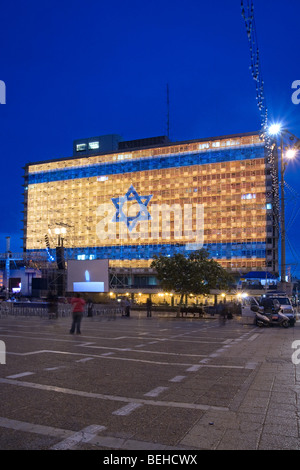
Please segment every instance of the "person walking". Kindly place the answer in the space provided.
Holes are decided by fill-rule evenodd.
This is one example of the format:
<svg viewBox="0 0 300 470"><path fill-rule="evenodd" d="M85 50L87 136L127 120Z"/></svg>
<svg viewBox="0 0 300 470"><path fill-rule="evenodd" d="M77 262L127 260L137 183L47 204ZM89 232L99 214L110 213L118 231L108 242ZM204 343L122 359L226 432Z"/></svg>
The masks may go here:
<svg viewBox="0 0 300 470"><path fill-rule="evenodd" d="M146 303L147 313L147 317L151 317L152 315L152 300L149 298L148 297Z"/></svg>
<svg viewBox="0 0 300 470"><path fill-rule="evenodd" d="M85 300L81 298L80 294L75 295L77 296L71 299L71 305L73 306L72 313L72 323L70 331L70 334L74 334L76 330L76 334L81 334L81 329L80 331L82 317L84 312Z"/></svg>
<svg viewBox="0 0 300 470"><path fill-rule="evenodd" d="M125 301L125 316L130 317L130 310L131 304L129 300L127 298Z"/></svg>
<svg viewBox="0 0 300 470"><path fill-rule="evenodd" d="M221 301L217 306L217 312L219 315L219 319L224 323L225 323L227 314L227 310L226 303Z"/></svg>

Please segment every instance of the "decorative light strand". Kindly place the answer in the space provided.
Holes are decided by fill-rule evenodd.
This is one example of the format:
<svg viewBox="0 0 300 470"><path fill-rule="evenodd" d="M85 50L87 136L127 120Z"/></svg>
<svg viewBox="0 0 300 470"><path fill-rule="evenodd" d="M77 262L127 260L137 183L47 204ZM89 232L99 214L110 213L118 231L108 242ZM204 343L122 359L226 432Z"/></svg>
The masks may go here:
<svg viewBox="0 0 300 470"><path fill-rule="evenodd" d="M250 68L253 80L255 81L256 87L256 100L260 115L261 125L261 129L260 133L261 137L265 142L267 161L270 167L270 172L272 180L272 189L265 195L272 199L273 219L279 231L280 204L279 201L279 187L278 176L277 159L275 159L274 142L268 131L268 111L264 91L264 83L261 70L260 61L260 56L257 38L254 14L254 5L252 0L241 0L241 4L242 16L245 22L250 51Z"/></svg>

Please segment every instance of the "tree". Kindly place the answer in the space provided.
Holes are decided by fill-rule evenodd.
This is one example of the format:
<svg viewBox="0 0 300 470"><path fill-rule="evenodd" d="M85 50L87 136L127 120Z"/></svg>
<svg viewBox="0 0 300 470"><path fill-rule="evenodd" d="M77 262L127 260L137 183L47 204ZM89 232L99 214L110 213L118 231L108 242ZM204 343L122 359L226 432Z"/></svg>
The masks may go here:
<svg viewBox="0 0 300 470"><path fill-rule="evenodd" d="M150 266L155 269L162 288L167 291L172 291L180 295L180 306L185 295L190 294L196 295L209 294L211 289L224 289L228 288L233 279L231 275L214 260L209 258L208 250L202 249L192 252L187 257L183 254L176 254L172 257L162 256L155 256Z"/></svg>

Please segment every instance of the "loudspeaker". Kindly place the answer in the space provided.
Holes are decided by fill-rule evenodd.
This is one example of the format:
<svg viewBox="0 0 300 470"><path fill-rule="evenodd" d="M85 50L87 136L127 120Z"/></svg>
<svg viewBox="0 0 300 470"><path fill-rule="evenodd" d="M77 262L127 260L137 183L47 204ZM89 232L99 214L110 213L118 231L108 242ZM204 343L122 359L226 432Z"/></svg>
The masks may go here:
<svg viewBox="0 0 300 470"><path fill-rule="evenodd" d="M48 283L47 279L43 278L32 278L32 289L35 290L47 290L48 288Z"/></svg>

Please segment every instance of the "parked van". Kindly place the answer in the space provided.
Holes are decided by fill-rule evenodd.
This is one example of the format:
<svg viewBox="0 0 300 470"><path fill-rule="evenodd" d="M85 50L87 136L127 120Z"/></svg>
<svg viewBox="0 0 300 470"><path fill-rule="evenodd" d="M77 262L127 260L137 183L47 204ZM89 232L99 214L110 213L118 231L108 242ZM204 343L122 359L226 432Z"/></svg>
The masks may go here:
<svg viewBox="0 0 300 470"><path fill-rule="evenodd" d="M290 321L290 324L293 326L296 320L296 314L293 307L292 303L288 296L283 292L279 292L273 291L275 292L268 292L262 295L260 299L260 303L262 303L264 298L265 299L275 299L279 301L282 313L288 317Z"/></svg>
<svg viewBox="0 0 300 470"><path fill-rule="evenodd" d="M242 316L247 317L253 317L254 320L255 316L255 313L251 310L251 306L253 305L257 305L258 307L259 303L258 301L255 297L249 296L244 296L246 297L242 297L241 305L242 309Z"/></svg>

